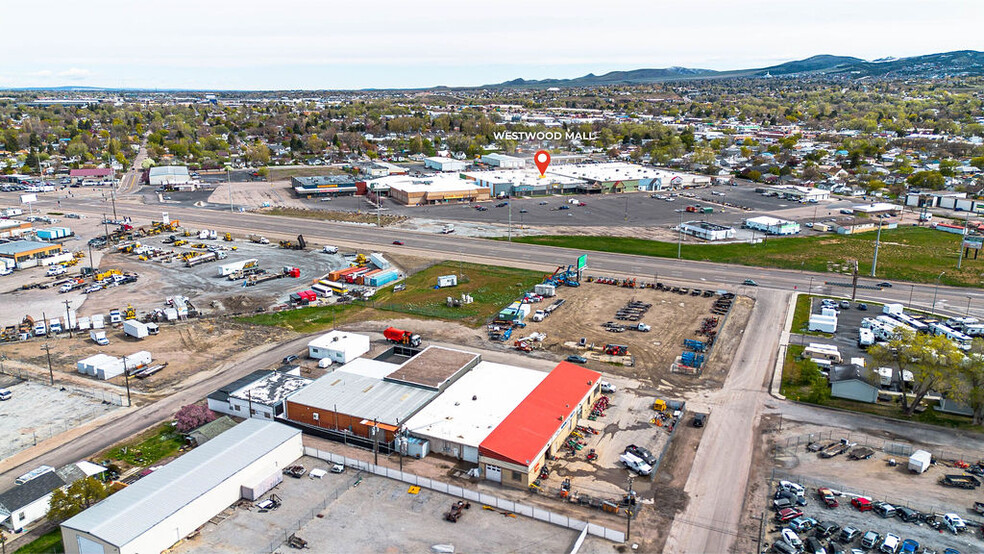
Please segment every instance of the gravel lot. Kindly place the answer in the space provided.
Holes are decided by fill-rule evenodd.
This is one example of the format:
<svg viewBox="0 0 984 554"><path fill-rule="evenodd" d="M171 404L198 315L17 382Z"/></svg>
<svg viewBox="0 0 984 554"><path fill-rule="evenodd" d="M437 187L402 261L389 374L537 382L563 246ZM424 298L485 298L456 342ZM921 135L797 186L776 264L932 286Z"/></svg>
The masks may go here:
<svg viewBox="0 0 984 554"><path fill-rule="evenodd" d="M103 403L90 397L27 381L13 383L8 379L0 387L6 388L12 392L12 399L0 403L0 460L71 428L106 414L117 408L117 406Z"/></svg>

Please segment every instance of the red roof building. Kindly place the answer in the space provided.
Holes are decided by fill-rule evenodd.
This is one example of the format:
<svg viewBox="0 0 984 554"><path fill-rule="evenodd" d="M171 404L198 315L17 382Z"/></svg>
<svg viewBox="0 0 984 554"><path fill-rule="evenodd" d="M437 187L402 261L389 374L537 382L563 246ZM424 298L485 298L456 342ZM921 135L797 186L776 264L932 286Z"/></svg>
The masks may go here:
<svg viewBox="0 0 984 554"><path fill-rule="evenodd" d="M554 454L578 424L579 419L590 414L591 406L600 393L599 381L601 377L600 373L563 361L488 435L479 447L480 463L484 466L486 479L526 488L540 468L547 453ZM512 470L507 476L505 470Z"/></svg>

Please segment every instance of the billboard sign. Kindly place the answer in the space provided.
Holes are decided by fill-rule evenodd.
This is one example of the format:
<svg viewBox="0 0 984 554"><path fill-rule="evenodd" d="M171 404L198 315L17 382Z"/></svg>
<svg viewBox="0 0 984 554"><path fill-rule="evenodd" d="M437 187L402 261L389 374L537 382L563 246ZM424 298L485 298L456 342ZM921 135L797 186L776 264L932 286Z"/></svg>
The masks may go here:
<svg viewBox="0 0 984 554"><path fill-rule="evenodd" d="M587 263L587 255L582 255L578 257L577 262L576 268L579 270L585 267Z"/></svg>
<svg viewBox="0 0 984 554"><path fill-rule="evenodd" d="M24 194L20 196L21 204L29 204L37 201L37 194Z"/></svg>
<svg viewBox="0 0 984 554"><path fill-rule="evenodd" d="M963 241L963 248L968 249L981 250L984 245L984 236L966 236Z"/></svg>

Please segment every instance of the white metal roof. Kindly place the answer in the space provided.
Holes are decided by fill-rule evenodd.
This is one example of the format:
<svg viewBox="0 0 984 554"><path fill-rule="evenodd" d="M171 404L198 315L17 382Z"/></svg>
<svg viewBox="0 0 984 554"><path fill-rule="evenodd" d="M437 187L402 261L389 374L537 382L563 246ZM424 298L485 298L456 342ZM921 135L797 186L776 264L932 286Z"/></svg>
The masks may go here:
<svg viewBox="0 0 984 554"><path fill-rule="evenodd" d="M90 534L116 547L123 547L171 516L274 449L298 435L301 431L279 423L249 419L229 430L63 523L65 527Z"/></svg>
<svg viewBox="0 0 984 554"><path fill-rule="evenodd" d="M438 174L420 178L411 178L404 176L398 176L402 179L388 182L391 190L400 190L408 192L453 192L466 190L468 191L480 189L472 181L460 178L457 174Z"/></svg>
<svg viewBox="0 0 984 554"><path fill-rule="evenodd" d="M746 223L749 222L754 222L762 225L773 226L777 226L785 224L790 224L794 222L773 217L769 216L759 216L746 219Z"/></svg>
<svg viewBox="0 0 984 554"><path fill-rule="evenodd" d="M308 386L287 398L288 402L369 419L394 426L400 424L433 398L437 391L397 383L338 370L316 380Z"/></svg>
<svg viewBox="0 0 984 554"><path fill-rule="evenodd" d="M406 428L414 435L449 441L476 447L545 379L548 373L525 368L483 361L451 385L438 397L407 421Z"/></svg>
<svg viewBox="0 0 984 554"><path fill-rule="evenodd" d="M668 179L677 174L654 168L622 162L608 162L610 163L586 164L571 164L558 166L548 169L548 174L564 175L570 177L602 182L628 180L661 178ZM686 174L678 174L684 176Z"/></svg>
<svg viewBox="0 0 984 554"><path fill-rule="evenodd" d="M344 352L350 352L364 346L368 341L368 336L342 331L334 330L313 339L309 342L307 346Z"/></svg>
<svg viewBox="0 0 984 554"><path fill-rule="evenodd" d="M293 375L288 373L275 371L267 374L263 377L236 391L228 396L235 398L268 406L275 405L291 394L313 381L307 378Z"/></svg>
<svg viewBox="0 0 984 554"><path fill-rule="evenodd" d="M339 371L382 380L391 373L398 369L399 365L387 362L366 358L357 358L340 367L337 371Z"/></svg>

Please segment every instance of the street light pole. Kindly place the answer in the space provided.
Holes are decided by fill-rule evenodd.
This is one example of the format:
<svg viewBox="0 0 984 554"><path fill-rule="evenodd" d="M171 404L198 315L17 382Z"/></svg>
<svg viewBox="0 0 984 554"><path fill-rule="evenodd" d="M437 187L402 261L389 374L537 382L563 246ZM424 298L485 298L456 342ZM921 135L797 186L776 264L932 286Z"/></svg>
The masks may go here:
<svg viewBox="0 0 984 554"><path fill-rule="evenodd" d="M914 284L910 284L910 291L909 302L908 304L911 308L912 302L912 298L914 290Z"/></svg>
<svg viewBox="0 0 984 554"><path fill-rule="evenodd" d="M968 300L967 307L965 317L969 317L970 307L972 298L973 297L969 295L967 296Z"/></svg>
<svg viewBox="0 0 984 554"><path fill-rule="evenodd" d="M678 259L681 259L682 245L683 229L682 224L683 226L683 211L680 214L680 224L678 228L679 232L678 239Z"/></svg>
<svg viewBox="0 0 984 554"><path fill-rule="evenodd" d="M874 254L872 267L871 272L871 277L875 277L876 273L877 264L879 248L880 244L880 236L882 228L882 222L880 219L874 250Z"/></svg>
<svg viewBox="0 0 984 554"><path fill-rule="evenodd" d="M934 289L934 293L933 302L931 308L931 313L935 315L936 303L937 295L941 280L942 276L945 274L945 270L939 274L936 280L936 285Z"/></svg>

